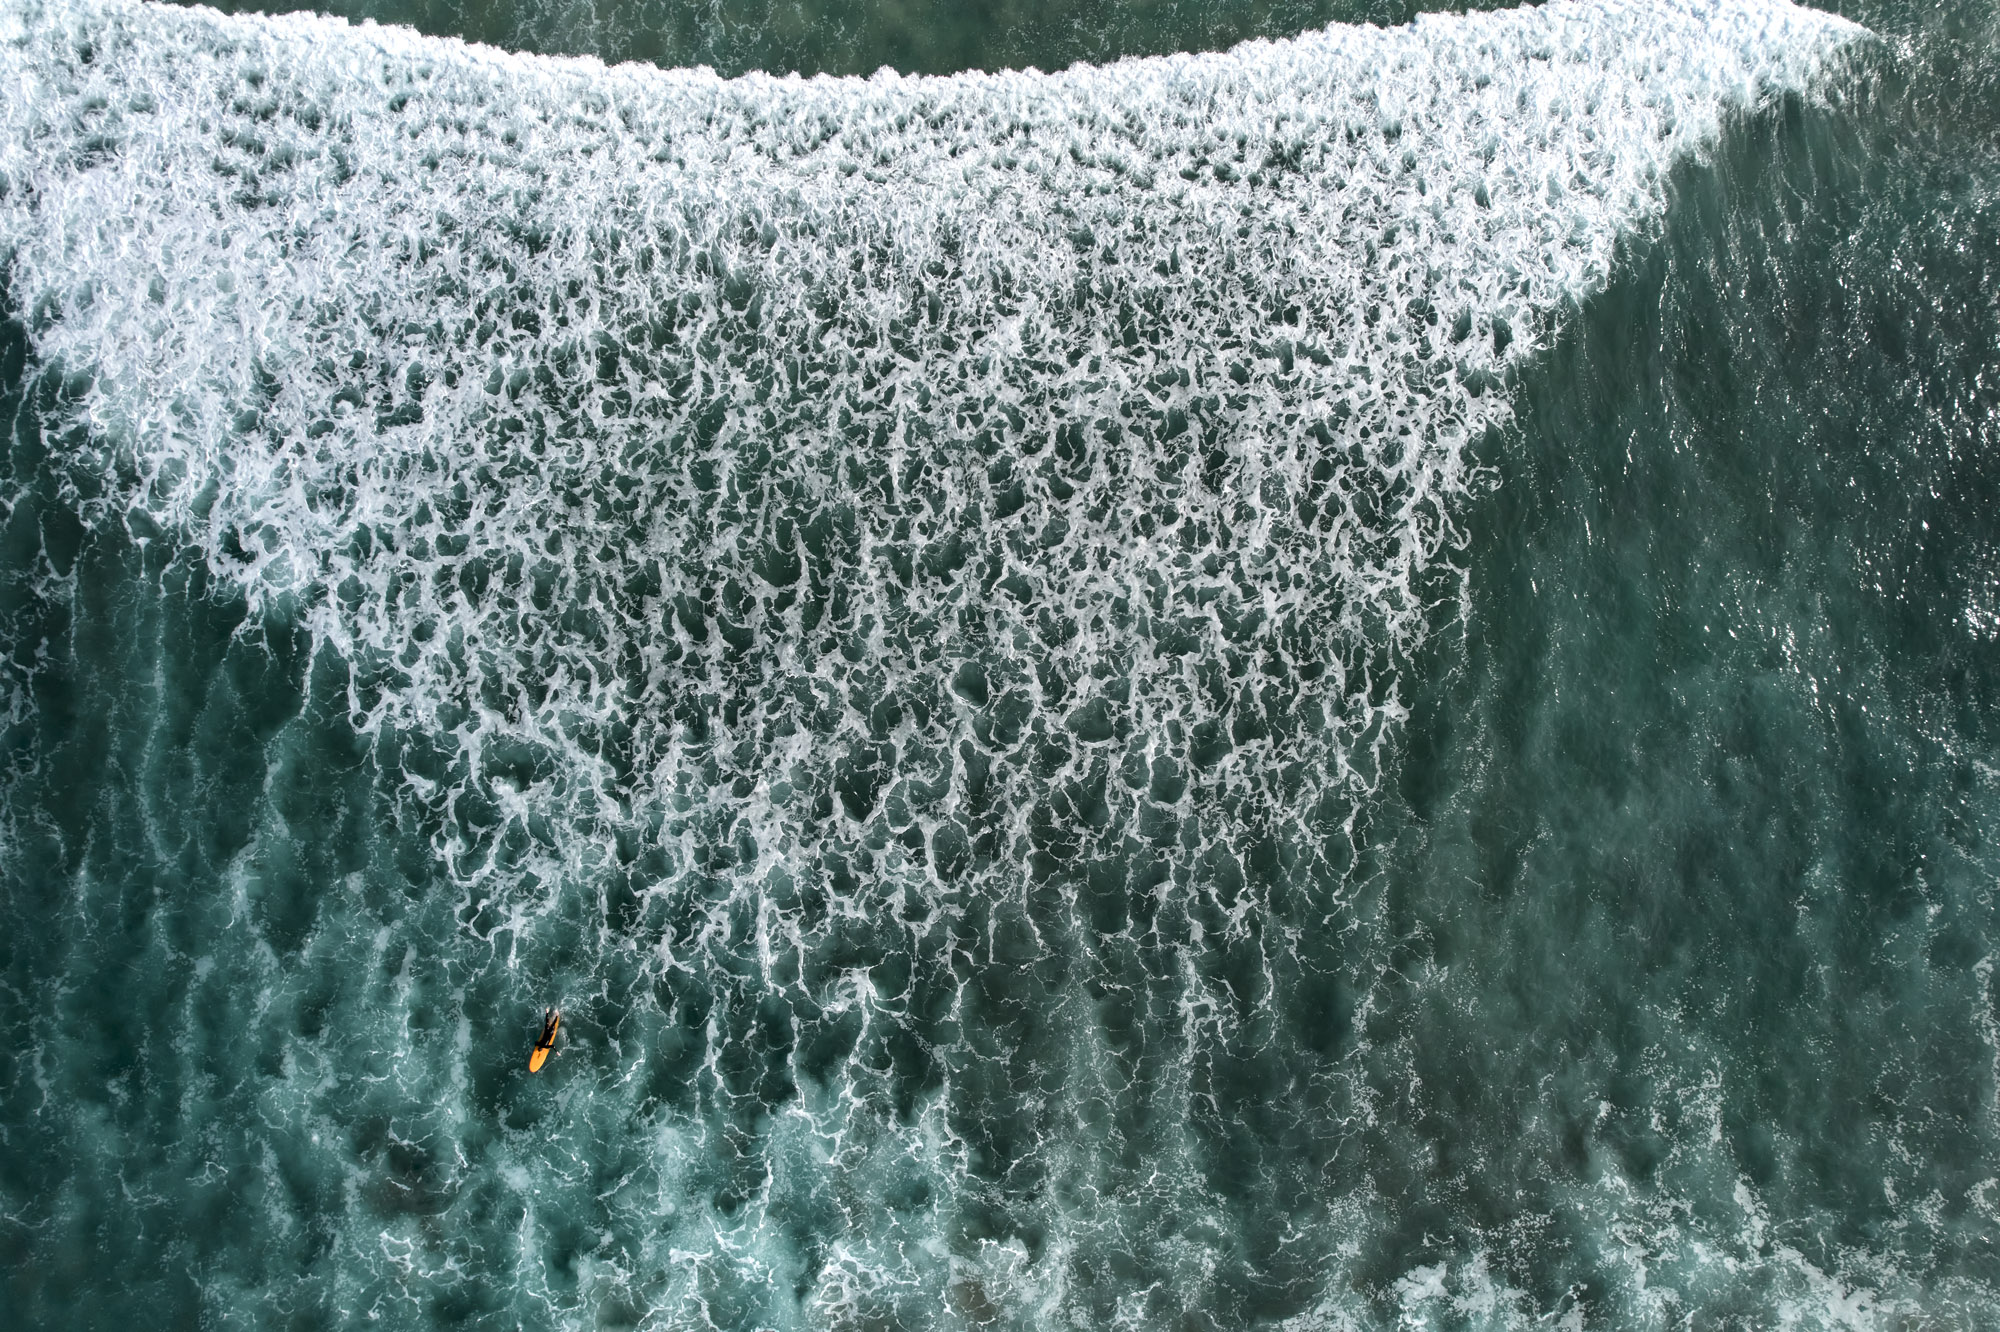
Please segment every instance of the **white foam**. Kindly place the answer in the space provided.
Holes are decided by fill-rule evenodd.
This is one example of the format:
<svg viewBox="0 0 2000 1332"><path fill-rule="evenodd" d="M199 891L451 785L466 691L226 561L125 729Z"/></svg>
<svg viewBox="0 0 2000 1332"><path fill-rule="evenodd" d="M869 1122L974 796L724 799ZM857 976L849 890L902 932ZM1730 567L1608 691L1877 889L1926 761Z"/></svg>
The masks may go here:
<svg viewBox="0 0 2000 1332"><path fill-rule="evenodd" d="M1071 682L1132 671L1146 722L1214 714L1183 666L1230 652L1214 615L1167 604L1162 588L1291 626L1337 669L1306 693L1345 740L1316 755L1333 786L1367 783L1396 692L1379 678L1421 623L1424 573L1452 543L1467 440L1506 414L1495 377L1529 351L1548 314L1602 282L1617 239L1659 212L1668 166L1711 141L1726 116L1812 82L1859 30L1779 3L1555 4L1090 69L912 79L741 79L525 57L316 17L237 19L130 3L9 3L0 55L0 250L41 359L83 376L109 496L89 508L103 522L136 502L191 538L258 603L296 609L323 645L386 672L379 695L356 691L357 721L449 731L471 774L497 736L563 754L577 792L607 780L573 740L579 725L639 727L646 773L603 817L691 780L649 689L690 688L659 660L678 639L668 599L733 574L761 608L784 598L745 567L785 485L795 516L853 505L852 620L895 678L924 668L891 631L966 608L952 586L900 587L881 547L953 537L1037 586L1034 607L989 604L999 652L1055 607ZM1062 426L1123 432L1051 489L1030 477L1020 513L993 520L1010 486L968 442L999 425L998 458L1026 477ZM509 594L466 592L462 572L512 559L600 622L582 637ZM842 493L842 456L854 451L881 471L925 461L931 510ZM758 644L765 673L846 683L798 629ZM730 470L768 447L758 508L726 515ZM1180 619L1199 651L1165 657L1146 642L1149 618ZM1148 537L1136 523L1151 501L1183 520ZM1165 438L1187 416L1216 457ZM715 492L689 482L695 452L717 471ZM600 384L598 350L622 349Z"/></svg>
<svg viewBox="0 0 2000 1332"><path fill-rule="evenodd" d="M1728 118L1814 87L1861 32L1841 20L1762 0L1553 5L1046 74L797 81L524 57L316 17L242 18L108 0L0 4L0 259L41 361L70 375L93 450L69 461L89 521L115 525L142 508L269 616L294 617L353 671L352 718L386 746L419 745L402 802L438 823L437 854L470 929L521 940L550 906L645 852L641 920L661 898L692 924L646 938L647 966L671 973L728 954L773 989L838 927L902 931L906 956L933 955L970 896L1017 899L1061 838L1104 827L1155 860L1158 929L1192 954L1247 938L1281 949L1251 857L1276 846L1298 891L1338 895L1342 831L1379 780L1406 654L1461 591L1450 566L1473 440L1507 418L1502 382L1607 275L1619 242L1661 215L1672 165L1712 144ZM917 1263L881 1199L857 1188L812 1309L831 1322L923 1271L984 1301L1070 1310L1060 1260L1029 1273L1019 1247ZM1479 1267L1412 1278L1399 1297L1504 1321L1523 1299ZM1206 1204L1163 1185L1160 1198L1077 1197L1048 1215L1051 1254L1094 1225ZM923 1143L854 1140L856 1160L963 1181L970 1167L931 1107ZM820 1136L863 1132L857 1101L830 1093L779 1124L777 1188ZM1192 1045L1241 1021L1226 989L1187 964L1174 1039ZM879 792L857 819L812 808L867 744L894 746ZM757 1221L737 1256L714 1217L687 1221L704 1263L788 1272ZM935 853L955 829L992 838L956 885L895 839L914 828ZM853 973L810 996L889 1023L899 1002ZM794 897L828 886L836 851L859 883L815 918ZM1187 1299L1218 1260L1190 1221ZM1079 1054L1078 1103L1116 1071Z"/></svg>

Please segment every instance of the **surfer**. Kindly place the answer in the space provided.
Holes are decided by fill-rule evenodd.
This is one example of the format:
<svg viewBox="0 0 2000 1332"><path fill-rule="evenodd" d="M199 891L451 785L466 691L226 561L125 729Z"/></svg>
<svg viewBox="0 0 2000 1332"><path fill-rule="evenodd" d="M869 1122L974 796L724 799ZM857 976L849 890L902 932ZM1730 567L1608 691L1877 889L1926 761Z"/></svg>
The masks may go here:
<svg viewBox="0 0 2000 1332"><path fill-rule="evenodd" d="M529 1065L531 1073L541 1069L553 1049L560 1022L560 1016L557 1008L549 1007L546 1011L541 1032L532 1050Z"/></svg>

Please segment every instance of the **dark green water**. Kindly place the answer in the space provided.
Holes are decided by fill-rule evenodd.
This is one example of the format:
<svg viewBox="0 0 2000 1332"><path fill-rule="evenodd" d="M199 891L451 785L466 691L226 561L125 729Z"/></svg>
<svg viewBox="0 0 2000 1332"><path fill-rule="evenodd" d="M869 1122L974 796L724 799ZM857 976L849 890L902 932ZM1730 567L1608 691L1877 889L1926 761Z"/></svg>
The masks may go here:
<svg viewBox="0 0 2000 1332"><path fill-rule="evenodd" d="M2000 27L1985 5L1857 8L1874 40L1775 8L1552 10L1050 82L727 84L464 58L448 46L144 9L0 5L0 63L26 95L0 114L0 255L5 257L4 787L0 787L0 1283L26 1327L350 1327L1989 1327L2000 1315L2000 851ZM904 13L434 9L368 15L531 50L744 69L990 69L1209 47L1396 11L1165 5ZM563 1054L533 1077L525 1057L543 1003L564 1005Z"/></svg>
<svg viewBox="0 0 2000 1332"><path fill-rule="evenodd" d="M612 65L633 59L666 67L708 65L729 76L752 71L867 75L884 66L906 73L948 73L970 69L1062 69L1079 61L1102 63L1122 57L1219 50L1253 38L1289 37L1334 23L1402 24L1427 11L1503 8L1493 3L1467 5L1425 0L1228 0L1213 4L1182 0L981 0L977 3L770 0L683 5L651 0L638 6L534 0L463 4L453 0L401 4L364 2L320 8L353 20L410 25L421 31L545 54L594 55ZM311 6L227 4L224 12L283 13Z"/></svg>

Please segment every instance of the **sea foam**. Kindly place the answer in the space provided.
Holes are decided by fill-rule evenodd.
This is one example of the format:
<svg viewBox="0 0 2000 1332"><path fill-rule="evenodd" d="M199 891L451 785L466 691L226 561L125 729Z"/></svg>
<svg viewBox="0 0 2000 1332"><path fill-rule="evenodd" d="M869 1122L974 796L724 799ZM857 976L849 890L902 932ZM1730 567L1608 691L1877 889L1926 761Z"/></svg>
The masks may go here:
<svg viewBox="0 0 2000 1332"><path fill-rule="evenodd" d="M299 617L355 670L354 720L450 737L437 780L481 785L495 741L573 770L625 812L655 793L771 805L730 785L771 780L850 739L845 806L864 822L901 779L946 783L952 769L889 758L889 735L909 730L946 750L1000 694L1088 744L1145 733L1149 761L1212 772L1248 785L1290 756L1316 769L1270 803L1268 818L1373 780L1382 720L1396 717L1395 661L1453 582L1436 576L1468 477L1465 444L1505 417L1504 374L1545 337L1550 314L1601 283L1619 237L1659 214L1669 165L1712 140L1725 117L1806 88L1860 30L1777 3L1581 5L1442 19L1067 72L798 81L531 58L318 18L240 19L126 3L7 4L0 14L0 255L38 356L79 386L96 450L72 464L107 481L89 517L119 523L135 505L253 599ZM697 744L670 721L673 700L695 695L825 713L810 743L744 717ZM918 687L926 720L869 718L901 686Z"/></svg>
<svg viewBox="0 0 2000 1332"><path fill-rule="evenodd" d="M704 1215L672 1222L690 1299L718 1277L798 1285L809 1323L868 1308L1069 1311L1078 1253L1172 1215L1179 1237L1137 1247L1128 1322L1199 1304L1229 1245L1206 1242L1200 1163L1137 1174L1063 1129L1079 1113L1112 1138L1164 1114L1200 1120L1205 1060L1259 1034L1282 961L1340 921L1363 818L1402 713L1399 674L1426 633L1454 613L1470 444L1506 422L1508 379L1666 205L1670 169L1782 95L1811 95L1861 35L1845 21L1759 0L1552 5L1065 71L798 81L531 58L317 18L238 19L127 2L1 3L0 263L38 360L63 379L88 443L63 463L85 523L191 547L254 616L302 625L412 828L425 829L465 930L512 951L566 900L598 902L599 955L636 958L646 978L727 986L707 1030L710 1110L759 1142ZM1083 1020L1067 1067L1020 1054L1029 1027L1124 996L1164 1031L1164 1056L1127 1064ZM717 1054L762 1024L846 1021L849 1056L797 1060L752 1094ZM914 1196L1035 1212L1038 1227L941 1250ZM736 1130L662 1123L654 1167L664 1181ZM784 1250L780 1212L826 1220L813 1262ZM914 1129L856 1128L877 1101Z"/></svg>

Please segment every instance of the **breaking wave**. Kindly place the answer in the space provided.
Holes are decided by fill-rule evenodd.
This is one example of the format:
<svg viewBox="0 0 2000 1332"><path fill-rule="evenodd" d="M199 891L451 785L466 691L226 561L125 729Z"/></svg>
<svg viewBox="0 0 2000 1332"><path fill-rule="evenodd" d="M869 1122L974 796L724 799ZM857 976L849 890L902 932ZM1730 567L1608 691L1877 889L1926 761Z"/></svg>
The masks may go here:
<svg viewBox="0 0 2000 1332"><path fill-rule="evenodd" d="M431 847L435 887L470 940L652 1023L644 1040L604 1023L606 1097L652 1144L603 1207L647 1220L648 1239L552 1300L704 1309L713 1323L1012 1317L1152 1327L1194 1306L1307 1308L1370 1200L1314 1185L1369 1096L1342 1079L1338 1034L1362 997L1339 990L1341 945L1411 652L1458 607L1457 516L1481 483L1468 446L1506 421L1508 378L1665 207L1668 172L1738 117L1819 85L1861 30L1776 3L1555 4L1048 74L742 80L515 55L318 18L240 19L128 3L9 3L0 19L0 259L38 361L60 375L85 443L61 464L84 523L189 548L252 612L243 633L291 626L381 769L395 826ZM541 933L575 900L594 904L587 938L552 953ZM1260 1088L1261 1110L1221 1100L1224 1076ZM368 1259L424 1267L419 1242Z"/></svg>

